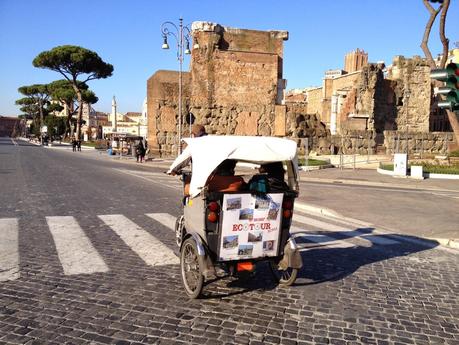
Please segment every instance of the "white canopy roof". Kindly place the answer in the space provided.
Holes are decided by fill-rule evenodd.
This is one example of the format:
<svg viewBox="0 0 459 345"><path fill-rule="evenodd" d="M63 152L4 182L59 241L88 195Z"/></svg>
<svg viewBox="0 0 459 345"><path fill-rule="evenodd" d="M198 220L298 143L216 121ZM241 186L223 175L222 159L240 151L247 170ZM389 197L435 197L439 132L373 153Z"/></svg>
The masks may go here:
<svg viewBox="0 0 459 345"><path fill-rule="evenodd" d="M186 149L177 157L168 170L167 174L179 173L186 165L187 167L192 157L192 179L190 185L190 195L193 197L199 194L210 175L220 163L227 159L232 159L260 164L272 162L285 161L294 161L294 169L297 169L297 146L294 141L287 139L273 137L239 136L214 136L210 135L197 138L186 138L182 140L187 144Z"/></svg>

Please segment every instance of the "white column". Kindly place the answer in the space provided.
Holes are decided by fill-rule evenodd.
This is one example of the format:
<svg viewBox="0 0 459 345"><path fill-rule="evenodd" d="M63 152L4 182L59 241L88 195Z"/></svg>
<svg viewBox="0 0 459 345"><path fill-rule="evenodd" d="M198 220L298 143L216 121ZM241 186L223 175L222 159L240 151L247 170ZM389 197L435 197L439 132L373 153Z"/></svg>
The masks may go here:
<svg viewBox="0 0 459 345"><path fill-rule="evenodd" d="M331 107L330 126L330 131L332 135L336 134L337 130L337 121L338 103L339 95L335 93L335 94L332 95L331 102Z"/></svg>

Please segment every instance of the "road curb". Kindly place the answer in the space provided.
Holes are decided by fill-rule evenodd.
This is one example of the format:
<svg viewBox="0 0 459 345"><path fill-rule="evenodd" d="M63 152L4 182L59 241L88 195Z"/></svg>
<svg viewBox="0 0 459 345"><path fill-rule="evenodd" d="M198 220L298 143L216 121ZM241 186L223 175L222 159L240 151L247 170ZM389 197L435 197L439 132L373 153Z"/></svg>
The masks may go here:
<svg viewBox="0 0 459 345"><path fill-rule="evenodd" d="M430 247L432 245L427 242L429 241L433 241L437 243L446 249L459 249L459 240L455 239L436 238L428 237L408 238L403 236L413 236L408 234L400 234L393 230L385 229L379 226L378 227L377 233L383 234L391 237L401 239L401 240ZM330 209L323 207L312 205L304 204L306 203L296 202L295 205L295 209L309 213L327 216L333 218L334 218L338 221L342 220L344 221L351 222L364 227L373 226L372 224L363 222L359 220L352 218L346 217Z"/></svg>
<svg viewBox="0 0 459 345"><path fill-rule="evenodd" d="M445 189L433 187L425 186L413 186L407 185L382 182L360 181L341 179L314 178L301 176L300 178L300 182L314 182L323 183L342 184L355 185L368 186L390 188L396 188L414 190L434 191L439 192L459 192L454 189Z"/></svg>
<svg viewBox="0 0 459 345"><path fill-rule="evenodd" d="M439 243L440 245L455 249L459 249L459 240L454 239L440 238L432 238L428 237L430 238L425 238L427 239L435 241Z"/></svg>
<svg viewBox="0 0 459 345"><path fill-rule="evenodd" d="M405 175L397 175L392 171L379 168L378 167L377 172L380 174L394 177L395 178L399 178L420 179L429 178L434 179L438 179L455 180L459 180L459 175L455 174L444 174L434 173L424 172L422 178L412 177L414 176L409 175L403 176Z"/></svg>
<svg viewBox="0 0 459 345"><path fill-rule="evenodd" d="M299 202L295 202L295 208L307 212L316 213L337 218L337 217L341 217L341 215L334 211L330 209L318 206L311 205Z"/></svg>

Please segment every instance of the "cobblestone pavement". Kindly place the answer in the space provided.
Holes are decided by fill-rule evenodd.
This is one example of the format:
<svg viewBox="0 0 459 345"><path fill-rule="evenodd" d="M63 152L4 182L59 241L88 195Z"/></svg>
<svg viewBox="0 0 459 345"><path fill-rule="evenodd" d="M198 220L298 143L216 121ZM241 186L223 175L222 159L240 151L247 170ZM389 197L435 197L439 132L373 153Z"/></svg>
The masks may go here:
<svg viewBox="0 0 459 345"><path fill-rule="evenodd" d="M20 278L0 283L0 344L304 344L459 344L458 272L459 258L456 252L434 249L397 238L346 237L340 232L315 231L315 235L334 241L310 241L311 232L298 238L304 247L302 254L304 265L296 285L290 288L275 286L265 266L260 266L255 276L244 280L226 277L209 283L205 289L205 297L199 300L188 300L181 285L178 265L149 266L99 219L89 216L78 221L89 239L109 268L109 272L99 273L66 275L44 218L32 224L19 220ZM175 249L173 234L167 226L156 223L144 215L139 215L133 220L171 249ZM333 223L327 219L304 215L313 221ZM307 228L305 224L295 220L295 229Z"/></svg>

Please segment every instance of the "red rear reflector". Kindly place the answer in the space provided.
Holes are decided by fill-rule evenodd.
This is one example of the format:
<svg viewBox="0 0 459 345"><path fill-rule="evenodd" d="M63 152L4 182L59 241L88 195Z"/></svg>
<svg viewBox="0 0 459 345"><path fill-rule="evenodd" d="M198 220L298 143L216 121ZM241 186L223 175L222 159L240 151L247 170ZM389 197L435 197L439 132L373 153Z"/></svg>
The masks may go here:
<svg viewBox="0 0 459 345"><path fill-rule="evenodd" d="M213 212L218 211L219 207L218 203L214 201L213 201L209 203L207 207L208 207L209 210Z"/></svg>
<svg viewBox="0 0 459 345"><path fill-rule="evenodd" d="M284 210L283 213L283 217L285 218L289 218L293 215L292 214L291 210Z"/></svg>
<svg viewBox="0 0 459 345"><path fill-rule="evenodd" d="M284 200L283 204L283 208L286 209L287 209L291 210L293 207L293 202L290 200Z"/></svg>
<svg viewBox="0 0 459 345"><path fill-rule="evenodd" d="M254 264L252 262L248 261L246 262L238 262L237 265L237 270L238 272L243 271L253 271L254 269Z"/></svg>
<svg viewBox="0 0 459 345"><path fill-rule="evenodd" d="M218 218L217 214L214 212L209 212L208 216L207 217L208 220L213 223L217 222Z"/></svg>

